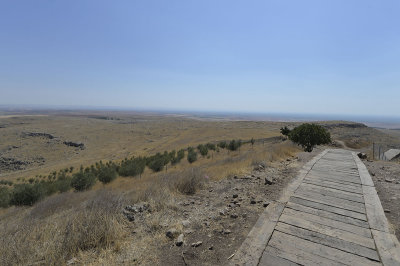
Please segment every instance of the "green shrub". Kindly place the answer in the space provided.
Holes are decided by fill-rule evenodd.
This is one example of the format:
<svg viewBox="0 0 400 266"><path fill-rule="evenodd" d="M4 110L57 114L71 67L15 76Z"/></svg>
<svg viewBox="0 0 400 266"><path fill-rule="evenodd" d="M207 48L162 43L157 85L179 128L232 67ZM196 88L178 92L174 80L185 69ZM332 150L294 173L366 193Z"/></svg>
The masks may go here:
<svg viewBox="0 0 400 266"><path fill-rule="evenodd" d="M109 183L115 179L116 179L117 175L117 173L115 167L111 166L107 166L101 165L97 171L97 177L103 184L108 183Z"/></svg>
<svg viewBox="0 0 400 266"><path fill-rule="evenodd" d="M16 206L25 205L32 205L43 197L45 193L43 190L43 187L39 184L17 184L12 191L10 203L13 205L18 205Z"/></svg>
<svg viewBox="0 0 400 266"><path fill-rule="evenodd" d="M146 165L146 161L147 159L143 157L136 157L138 158L133 158L129 160L127 159L121 162L121 165L117 168L116 169L121 176L131 176L133 177L139 175L143 173Z"/></svg>
<svg viewBox="0 0 400 266"><path fill-rule="evenodd" d="M177 157L175 157L171 160L171 164L174 165L178 163L184 158L185 154L185 153L184 149L180 149L177 153L176 156Z"/></svg>
<svg viewBox="0 0 400 266"><path fill-rule="evenodd" d="M5 208L9 206L11 198L11 194L9 189L6 187L0 187L0 207Z"/></svg>
<svg viewBox="0 0 400 266"><path fill-rule="evenodd" d="M208 149L205 145L201 144L199 145L198 145L197 149L198 149L200 153L203 157L207 155L208 153Z"/></svg>
<svg viewBox="0 0 400 266"><path fill-rule="evenodd" d="M216 145L211 143L207 143L206 146L208 149L208 150L212 150L215 151L216 149Z"/></svg>
<svg viewBox="0 0 400 266"><path fill-rule="evenodd" d="M189 147L188 149L188 153L187 158L188 162L191 163L195 162L197 159L197 154L193 147Z"/></svg>
<svg viewBox="0 0 400 266"><path fill-rule="evenodd" d="M288 136L290 134L291 130L286 126L284 128L283 126L280 130L280 133L285 136Z"/></svg>
<svg viewBox="0 0 400 266"><path fill-rule="evenodd" d="M157 153L157 154L150 157L148 157L147 164L147 166L155 172L157 172L162 171L163 167L168 163L165 162L169 161L167 157L168 157L168 153L164 153L163 156L161 153Z"/></svg>
<svg viewBox="0 0 400 266"><path fill-rule="evenodd" d="M55 183L55 185L58 191L62 193L63 192L67 192L71 187L71 178L69 177L62 177L64 178L59 178Z"/></svg>
<svg viewBox="0 0 400 266"><path fill-rule="evenodd" d="M95 184L96 180L96 178L94 174L88 170L82 171L82 168L79 172L74 174L71 181L71 186L77 191L82 191L86 190L90 188Z"/></svg>
<svg viewBox="0 0 400 266"><path fill-rule="evenodd" d="M241 143L242 145L241 140L231 140L228 146L227 147L229 150L234 151L238 149L241 145Z"/></svg>
<svg viewBox="0 0 400 266"><path fill-rule="evenodd" d="M289 139L301 146L305 150L303 151L311 152L316 145L326 144L331 143L331 139L330 134L326 129L319 125L306 123L294 128L289 134Z"/></svg>
<svg viewBox="0 0 400 266"><path fill-rule="evenodd" d="M227 147L227 142L225 141L221 141L218 143L218 147L222 148L223 149Z"/></svg>

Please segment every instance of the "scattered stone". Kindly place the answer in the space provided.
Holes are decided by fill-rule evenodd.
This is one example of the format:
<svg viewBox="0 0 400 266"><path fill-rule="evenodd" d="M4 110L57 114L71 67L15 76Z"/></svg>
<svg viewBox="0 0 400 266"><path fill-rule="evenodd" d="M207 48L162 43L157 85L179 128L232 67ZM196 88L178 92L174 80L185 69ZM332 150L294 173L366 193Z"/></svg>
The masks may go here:
<svg viewBox="0 0 400 266"><path fill-rule="evenodd" d="M268 202L264 202L263 205L263 207L268 207L270 203Z"/></svg>
<svg viewBox="0 0 400 266"><path fill-rule="evenodd" d="M188 227L190 225L190 221L188 220L184 220L181 222L183 227Z"/></svg>
<svg viewBox="0 0 400 266"><path fill-rule="evenodd" d="M273 183L273 181L271 177L267 176L266 178L265 176L265 185L272 185Z"/></svg>
<svg viewBox="0 0 400 266"><path fill-rule="evenodd" d="M234 195L231 197L236 198L238 197L238 194L232 194Z"/></svg>
<svg viewBox="0 0 400 266"><path fill-rule="evenodd" d="M373 172L371 172L371 176L375 176L375 173Z"/></svg>
<svg viewBox="0 0 400 266"><path fill-rule="evenodd" d="M202 245L202 241L197 241L199 242L192 243L191 246L194 247L198 247Z"/></svg>
<svg viewBox="0 0 400 266"><path fill-rule="evenodd" d="M207 249L212 250L215 248L212 246L211 246Z"/></svg>
<svg viewBox="0 0 400 266"><path fill-rule="evenodd" d="M256 200L255 199L251 199L250 202L250 204L256 204Z"/></svg>
<svg viewBox="0 0 400 266"><path fill-rule="evenodd" d="M149 203L145 202L141 202L133 205L129 205L125 207L125 211L126 210L130 212L136 213L140 213L146 211L150 211L150 207Z"/></svg>
<svg viewBox="0 0 400 266"><path fill-rule="evenodd" d="M234 213L229 216L234 219L239 217L238 216L236 213Z"/></svg>
<svg viewBox="0 0 400 266"><path fill-rule="evenodd" d="M175 241L176 246L182 246L184 242L184 235L182 234L181 233L178 237L176 243Z"/></svg>
<svg viewBox="0 0 400 266"><path fill-rule="evenodd" d="M219 214L223 216L225 215L225 211L224 210L220 210L222 211L219 211Z"/></svg>
<svg viewBox="0 0 400 266"><path fill-rule="evenodd" d="M210 222L208 221L207 221L203 223L206 225L204 226L209 227L210 226Z"/></svg>
<svg viewBox="0 0 400 266"><path fill-rule="evenodd" d="M169 229L166 233L166 236L171 239L173 239L178 235L178 231L174 228Z"/></svg>
<svg viewBox="0 0 400 266"><path fill-rule="evenodd" d="M395 181L395 179L391 179L385 178L385 181L391 183Z"/></svg>
<svg viewBox="0 0 400 266"><path fill-rule="evenodd" d="M227 229L222 232L225 234L230 234L231 232L231 230Z"/></svg>
<svg viewBox="0 0 400 266"><path fill-rule="evenodd" d="M70 141L64 141L63 144L64 144L71 147L76 147L82 149L82 150L85 149L85 145L84 144L79 142L79 143L74 142Z"/></svg>
<svg viewBox="0 0 400 266"><path fill-rule="evenodd" d="M78 259L74 257L75 258L73 258L69 260L68 260L66 264L69 265L70 265L74 264L78 262Z"/></svg>
<svg viewBox="0 0 400 266"><path fill-rule="evenodd" d="M357 154L360 159L367 159L367 155L365 153L361 153L361 152Z"/></svg>
<svg viewBox="0 0 400 266"><path fill-rule="evenodd" d="M388 209L384 209L385 214L386 213L390 213L391 211Z"/></svg>

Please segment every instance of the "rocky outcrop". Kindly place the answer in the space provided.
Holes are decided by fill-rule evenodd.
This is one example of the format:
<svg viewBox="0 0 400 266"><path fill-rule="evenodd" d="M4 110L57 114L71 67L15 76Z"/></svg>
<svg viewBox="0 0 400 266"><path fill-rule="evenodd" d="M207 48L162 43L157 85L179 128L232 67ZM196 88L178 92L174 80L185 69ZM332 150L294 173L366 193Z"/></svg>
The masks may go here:
<svg viewBox="0 0 400 266"><path fill-rule="evenodd" d="M23 134L26 136L33 137L42 137L50 139L54 139L56 137L48 133L34 132L27 132Z"/></svg>
<svg viewBox="0 0 400 266"><path fill-rule="evenodd" d="M82 149L82 150L85 149L85 145L83 143L77 142L68 141L64 141L63 144L64 144L71 147L76 147Z"/></svg>

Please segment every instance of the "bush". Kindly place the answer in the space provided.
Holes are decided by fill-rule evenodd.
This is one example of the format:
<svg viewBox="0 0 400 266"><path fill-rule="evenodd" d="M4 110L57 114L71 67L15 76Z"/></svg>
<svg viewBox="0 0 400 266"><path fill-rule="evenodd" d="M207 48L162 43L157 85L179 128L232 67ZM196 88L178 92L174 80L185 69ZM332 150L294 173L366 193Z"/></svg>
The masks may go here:
<svg viewBox="0 0 400 266"><path fill-rule="evenodd" d="M227 147L227 145L226 141L221 141L218 143L218 147L222 148L223 149Z"/></svg>
<svg viewBox="0 0 400 266"><path fill-rule="evenodd" d="M133 158L129 160L125 159L127 160L122 161L120 166L118 170L119 175L124 176L131 176L133 177L139 175L143 173L146 165L146 158L142 157L137 157L139 158Z"/></svg>
<svg viewBox="0 0 400 266"><path fill-rule="evenodd" d="M183 159L185 155L185 151L182 149L178 151L176 155L176 157L172 158L171 163L173 165L177 164L178 163Z"/></svg>
<svg viewBox="0 0 400 266"><path fill-rule="evenodd" d="M57 190L62 193L63 192L67 192L71 187L71 177L69 177L65 176L65 177L58 178L58 179L55 183Z"/></svg>
<svg viewBox="0 0 400 266"><path fill-rule="evenodd" d="M6 187L0 187L0 207L4 208L8 207L10 203L11 195L10 190Z"/></svg>
<svg viewBox="0 0 400 266"><path fill-rule="evenodd" d="M227 148L232 151L234 151L238 149L241 145L241 143L242 145L241 140L231 140Z"/></svg>
<svg viewBox="0 0 400 266"><path fill-rule="evenodd" d="M83 171L81 168L80 172L74 174L71 181L71 186L77 191L82 191L86 190L90 188L95 184L96 180L96 179L95 175L91 172L87 170Z"/></svg>
<svg viewBox="0 0 400 266"><path fill-rule="evenodd" d="M148 158L147 162L147 166L155 172L157 172L162 171L165 164L169 161L167 157L168 157L168 153L164 153L164 155L160 154L162 153L157 153L157 154L152 156Z"/></svg>
<svg viewBox="0 0 400 266"><path fill-rule="evenodd" d="M199 145L198 145L197 149L198 149L200 153L203 157L207 155L208 153L208 149L205 145L201 144Z"/></svg>
<svg viewBox="0 0 400 266"><path fill-rule="evenodd" d="M116 179L117 175L117 173L115 167L112 165L108 166L102 165L97 169L97 178L104 184L109 183L115 179Z"/></svg>
<svg viewBox="0 0 400 266"><path fill-rule="evenodd" d="M211 143L207 143L206 146L209 150L211 150L215 151L216 149L216 145Z"/></svg>
<svg viewBox="0 0 400 266"><path fill-rule="evenodd" d="M284 128L283 126L280 130L280 133L285 136L288 136L290 134L291 130L286 126Z"/></svg>
<svg viewBox="0 0 400 266"><path fill-rule="evenodd" d="M28 205L32 206L32 205L43 197L45 193L43 189L42 185L38 184L17 184L12 191L10 203L14 205L20 206L21 205Z"/></svg>
<svg viewBox="0 0 400 266"><path fill-rule="evenodd" d="M194 149L193 147L189 147L188 149L188 153L187 158L188 162L191 163L195 162L197 159L197 154Z"/></svg>
<svg viewBox="0 0 400 266"><path fill-rule="evenodd" d="M326 129L319 125L306 123L294 128L289 134L289 139L301 146L305 150L303 151L311 152L316 145L326 144L331 143L331 139L330 134Z"/></svg>

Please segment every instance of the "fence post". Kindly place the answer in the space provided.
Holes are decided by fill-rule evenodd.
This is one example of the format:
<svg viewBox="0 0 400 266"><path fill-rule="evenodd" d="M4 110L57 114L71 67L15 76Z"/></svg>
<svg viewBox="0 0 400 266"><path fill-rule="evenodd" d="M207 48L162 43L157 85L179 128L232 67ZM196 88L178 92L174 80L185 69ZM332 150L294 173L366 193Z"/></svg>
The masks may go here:
<svg viewBox="0 0 400 266"><path fill-rule="evenodd" d="M374 157L375 153L375 145L373 141L373 151L372 158L374 161L375 157L375 155Z"/></svg>

